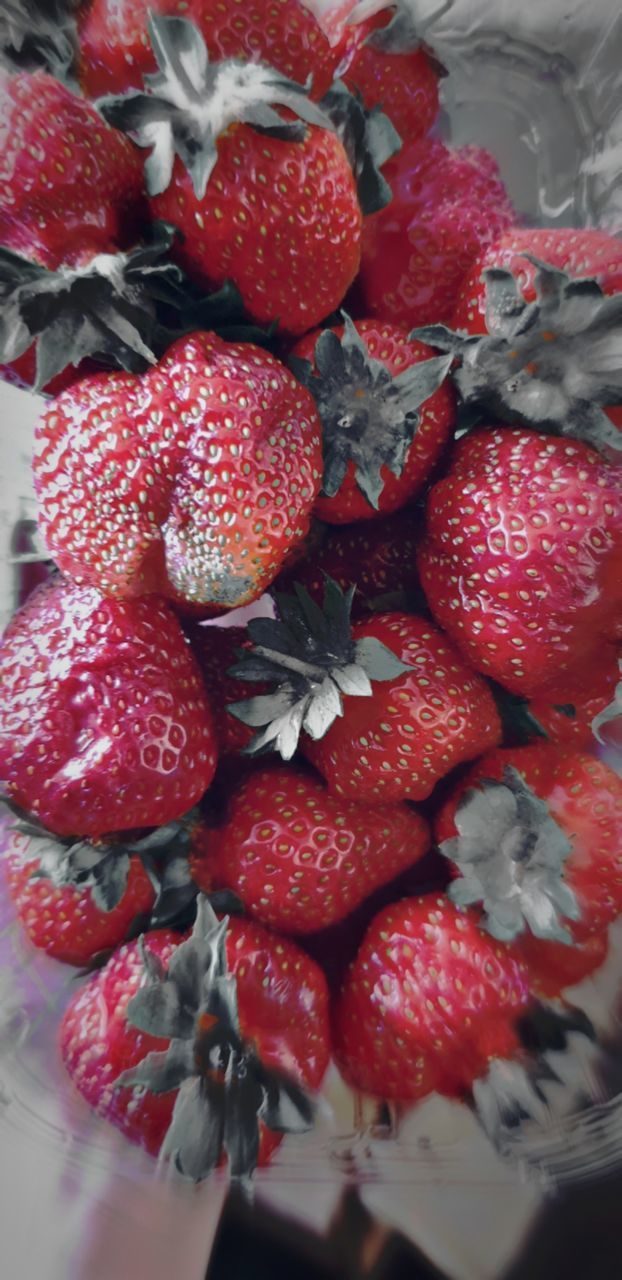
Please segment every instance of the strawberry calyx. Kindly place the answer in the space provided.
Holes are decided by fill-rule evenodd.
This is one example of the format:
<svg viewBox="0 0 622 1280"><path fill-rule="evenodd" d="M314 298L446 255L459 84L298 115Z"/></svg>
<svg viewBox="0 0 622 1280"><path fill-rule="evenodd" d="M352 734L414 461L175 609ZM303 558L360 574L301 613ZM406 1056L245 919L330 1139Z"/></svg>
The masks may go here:
<svg viewBox="0 0 622 1280"><path fill-rule="evenodd" d="M601 407L622 402L622 293L606 297L596 279L575 279L526 252L522 255L537 268L534 283L536 298L529 304L521 292L518 273L499 267L485 269L487 336L465 335L440 324L415 329L410 336L452 354L456 363L452 376L464 405L478 407L485 413L547 433L580 439L600 451L622 451L622 434Z"/></svg>
<svg viewBox="0 0 622 1280"><path fill-rule="evenodd" d="M402 148L402 140L389 118L379 106L367 111L360 95L352 93L343 81L336 80L320 103L330 118L341 141L356 180L359 203L363 214L367 216L385 207L392 200L392 191L381 170L383 165Z"/></svg>
<svg viewBox="0 0 622 1280"><path fill-rule="evenodd" d="M77 35L74 14L80 0L3 0L0 16L0 63L8 66L10 70L31 70L42 69L59 79L67 82L74 68L77 48Z"/></svg>
<svg viewBox="0 0 622 1280"><path fill-rule="evenodd" d="M323 427L324 469L322 494L333 498L342 486L350 462L354 465L357 485L373 509L377 510L384 485L381 468L386 467L396 476L400 476L419 424L419 408L441 385L452 364L452 355L415 362L394 377L384 363L370 355L364 340L347 313L342 311L344 330L341 337L331 329L324 329L317 339L314 355L315 368L309 361L296 357L290 357L290 366L296 377L313 394Z"/></svg>
<svg viewBox="0 0 622 1280"><path fill-rule="evenodd" d="M197 820L197 812L193 810L182 818L136 838L123 834L93 839L83 836L61 836L49 830L37 819L18 806L3 788L0 804L12 817L11 829L29 837L30 842L23 854L24 861L39 863L33 877L49 879L56 888L71 887L80 892L89 892L95 908L105 913L113 911L120 903L126 890L131 860L134 856L140 859L152 883L156 896L150 919L151 927L162 927L184 917L197 895L198 889L191 876L189 860L193 826Z"/></svg>
<svg viewBox="0 0 622 1280"><path fill-rule="evenodd" d="M528 927L538 937L572 944L573 938L563 919L575 921L581 916L576 897L564 878L564 865L573 848L565 833L549 812L547 804L536 795L513 766L505 766L503 782L485 778L480 786L467 789L453 818L459 835L440 842L440 852L454 863L462 874L449 885L448 894L454 903L461 907L479 903L483 905L485 929L497 939L510 942Z"/></svg>
<svg viewBox="0 0 622 1280"><path fill-rule="evenodd" d="M149 195L162 194L170 184L176 155L190 174L196 198L202 201L218 158L217 140L232 124L241 123L274 138L296 142L304 141L308 124L334 130L331 122L323 111L307 97L307 87L287 79L263 62L251 63L232 58L210 63L206 43L195 25L187 19L159 16L149 13L148 29L159 71L145 77L145 92L132 90L125 95L101 98L96 105L108 123L131 135L139 146L152 149L144 167ZM274 105L286 109L298 119L284 119Z"/></svg>
<svg viewBox="0 0 622 1280"><path fill-rule="evenodd" d="M305 1091L287 1074L264 1065L253 1046L242 1035L238 1012L236 979L228 972L226 950L228 916L219 921L204 895L199 896L193 934L176 948L166 969L149 949L148 937L141 942L146 982L128 1004L127 1021L143 1033L171 1040L166 1051L149 1053L138 1065L122 1073L115 1082L115 1088L147 1089L157 1094L179 1089L170 1126L161 1145L160 1160L170 1160L179 1173L194 1181L204 1180L216 1168L225 1152L233 1180L245 1181L252 1176L259 1157L260 1124L278 1133L301 1133L313 1126L314 1106Z"/></svg>
<svg viewBox="0 0 622 1280"><path fill-rule="evenodd" d="M184 305L183 274L167 257L178 231L169 223L154 222L148 242L125 253L99 253L82 265L50 270L5 247L0 247L0 363L9 364L36 342L36 379L34 390L41 391L59 372L89 356L134 372L142 372L158 358L152 349L157 333L156 307L163 302L179 309Z"/></svg>
<svg viewBox="0 0 622 1280"><path fill-rule="evenodd" d="M621 680L616 686L613 699L592 721L592 730L595 736L601 744L607 745L607 735L603 736L602 730L605 725L618 724L622 723L622 659L619 659L619 665Z"/></svg>
<svg viewBox="0 0 622 1280"><path fill-rule="evenodd" d="M337 717L343 715L343 696L372 696L372 681L392 681L411 669L375 637L363 637L353 641L350 616L355 587L344 592L332 578L326 576L322 607L298 583L294 584L294 594L274 593L277 618L254 618L246 626L252 645L239 651L240 660L228 673L246 681L273 684L273 692L228 705L228 710L245 724L259 730L244 751L250 754L276 749L285 761L293 758L302 730L315 740L322 738Z"/></svg>
<svg viewBox="0 0 622 1280"><path fill-rule="evenodd" d="M347 25L354 26L366 21L388 8L394 11L387 24L372 30L364 42L387 54L406 54L416 52L422 44L425 34L453 5L453 0L442 0L437 7L425 16L416 13L416 0L360 0L347 19Z"/></svg>

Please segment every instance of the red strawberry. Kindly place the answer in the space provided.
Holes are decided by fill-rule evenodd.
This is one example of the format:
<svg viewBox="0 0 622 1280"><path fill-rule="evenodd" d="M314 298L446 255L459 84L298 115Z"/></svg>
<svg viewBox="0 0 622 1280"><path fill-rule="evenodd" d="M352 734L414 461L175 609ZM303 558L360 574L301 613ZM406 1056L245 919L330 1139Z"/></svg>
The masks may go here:
<svg viewBox="0 0 622 1280"><path fill-rule="evenodd" d="M455 328L471 334L485 334L487 330L486 320L487 292L482 273L488 269L502 269L515 275L526 302L535 302L537 266L524 255L529 254L576 279L595 279L606 296L622 292L622 241L606 232L588 228L574 229L561 227L534 229L512 227L481 248L482 252L463 279L456 301L452 322Z"/></svg>
<svg viewBox="0 0 622 1280"><path fill-rule="evenodd" d="M160 825L180 816L200 798L210 784L216 765L214 728L199 672L177 619L165 604L154 596L125 602L106 600L95 589L78 587L57 577L35 591L9 625L0 644L0 772L10 798L59 835L90 835Z"/></svg>
<svg viewBox="0 0 622 1280"><path fill-rule="evenodd" d="M203 36L211 59L234 58L266 62L282 75L304 84L311 75L313 95L319 98L328 89L341 56L340 47L331 47L312 13L298 0L234 0L229 7L215 0L125 0L121 6L113 0L92 0L79 13L80 62L79 77L85 93L91 97L142 87L143 76L156 70L155 58L146 38L148 13L191 19Z"/></svg>
<svg viewBox="0 0 622 1280"><path fill-rule="evenodd" d="M607 930L576 940L572 946L551 940L538 938L530 931L517 938L514 950L528 969L530 991L539 997L552 998L558 997L566 988L575 986L591 975L603 965L607 957L609 947Z"/></svg>
<svg viewBox="0 0 622 1280"><path fill-rule="evenodd" d="M425 138L408 144L382 168L394 196L390 204L364 221L361 269L354 289L355 314L378 317L406 327L451 319L461 281L476 256L516 219L492 156L481 148L465 147L452 152L440 140Z"/></svg>
<svg viewBox="0 0 622 1280"><path fill-rule="evenodd" d="M505 234L487 250L464 284L455 317L459 332L440 326L424 326L415 335L452 354L458 363L453 376L463 402L485 415L576 438L602 449L622 450L622 375L619 349L622 338L622 248L618 240L596 231L572 232L560 229L548 231L513 231Z"/></svg>
<svg viewBox="0 0 622 1280"><path fill-rule="evenodd" d="M50 269L79 262L84 253L108 252L111 244L123 247L132 243L142 211L142 167L140 154L122 134L107 125L94 107L43 72L5 77L0 84L0 117L4 123L0 145L0 243Z"/></svg>
<svg viewBox="0 0 622 1280"><path fill-rule="evenodd" d="M537 696L530 701L529 708L530 714L537 720L551 741L577 749L593 747L594 733L592 725L595 717L599 716L612 701L619 678L619 664L618 651L615 647L603 645L599 653L597 663L573 672L571 678L562 679L557 685L549 687L546 697Z"/></svg>
<svg viewBox="0 0 622 1280"><path fill-rule="evenodd" d="M454 423L454 404L451 391L443 382L452 358L435 358L430 348L409 341L405 332L392 324L372 320L353 323L344 312L345 326L306 335L293 349L292 369L316 399L323 429L325 463L322 494L315 504L315 515L330 523L347 523L395 511L417 495L449 439Z"/></svg>
<svg viewBox="0 0 622 1280"><path fill-rule="evenodd" d="M201 671L213 711L219 746L219 757L238 753L248 746L252 738L252 730L228 711L229 704L247 697L254 691L249 684L230 675L229 670L238 662L238 650L248 645L246 628L239 626L223 626L208 624L187 627L192 647Z"/></svg>
<svg viewBox="0 0 622 1280"><path fill-rule="evenodd" d="M125 373L98 373L82 380L53 401L39 424L34 468L43 536L59 567L82 582L96 585L104 594L125 597L152 590L213 612L253 601L274 578L289 548L304 537L321 477L320 425L312 398L274 357L253 345L226 343L213 334L198 333L176 341L156 367L141 377Z"/></svg>
<svg viewBox="0 0 622 1280"><path fill-rule="evenodd" d="M67 255L53 271L0 245L0 362L0 378L54 396L99 366L88 356L132 370L142 371L157 359L151 349L157 334L156 302L168 302L178 311L189 306L187 294L182 288L182 271L165 258L175 238L175 228L158 222L149 229L148 242L125 252L86 249L77 257L67 245Z"/></svg>
<svg viewBox="0 0 622 1280"><path fill-rule="evenodd" d="M248 1176L257 1163L266 1163L282 1132L308 1129L313 1112L301 1088L318 1089L329 1062L327 983L317 965L293 944L244 919L218 923L203 900L192 936L184 941L168 929L124 946L72 999L61 1023L60 1047L67 1070L87 1102L134 1141L152 1153L170 1157L179 1171L194 1180L207 1176L227 1151L233 1176Z"/></svg>
<svg viewBox="0 0 622 1280"><path fill-rule="evenodd" d="M214 288L230 278L239 289L248 312L259 322L279 322L282 328L295 335L317 324L340 303L359 266L361 214L353 175L345 150L326 116L295 83L282 78L269 66L227 60L209 66L203 39L190 21L151 17L149 26L160 69L146 92L100 102L105 119L131 133L142 146L153 148L145 170L153 215L179 226L185 238L176 256L191 277ZM286 108L287 118L273 108Z"/></svg>
<svg viewBox="0 0 622 1280"><path fill-rule="evenodd" d="M118 945L126 938L133 923L140 917L148 916L155 901L155 892L150 879L138 856L130 857L120 849L117 861L124 864L119 898L111 907L95 893L97 881L89 878L87 870L77 872L87 884L62 880L63 848L54 836L36 836L8 829L5 836L2 864L8 890L19 918L34 945L56 959L77 966L84 966L96 955ZM45 859L56 859L59 874L56 880L51 870L42 870ZM78 841L81 850L88 850L94 859L97 855L96 847ZM108 862L113 863L117 855L110 853Z"/></svg>
<svg viewBox="0 0 622 1280"><path fill-rule="evenodd" d="M539 937L567 943L582 943L593 933L601 934L622 911L622 780L601 762L587 755L543 743L531 746L493 751L484 756L457 785L437 818L436 831L442 852L457 865L459 875L449 891L461 905L483 902L488 930L507 941L519 935L527 926ZM535 947L535 953L544 968L544 951Z"/></svg>
<svg viewBox="0 0 622 1280"><path fill-rule="evenodd" d="M331 793L360 803L374 805L403 799L420 800L429 795L439 779L456 766L500 741L501 726L488 685L466 666L451 643L426 620L402 613L384 613L350 625L351 590L345 596L329 578L322 609L299 587L295 597L278 596L278 619L253 619L247 626L254 647L234 670L242 679L271 682L276 692L236 704L231 709L247 724L259 729L250 750L275 747L289 759L298 745L327 780Z"/></svg>
<svg viewBox="0 0 622 1280"><path fill-rule="evenodd" d="M418 861L429 848L427 823L405 805L365 808L330 797L325 784L302 770L284 766L259 769L241 782L229 798L226 820L214 836L204 858L192 860L193 875L201 888L227 887L237 894L252 917L288 934L309 934L346 917L372 892Z"/></svg>
<svg viewBox="0 0 622 1280"><path fill-rule="evenodd" d="M390 516L357 523L351 526L320 528L320 536L311 540L308 552L304 557L285 567L273 585L273 589L291 591L296 581L306 589L314 600L322 601L326 575L332 578L344 592L352 585L357 586L351 607L353 616L363 616L377 607L391 608L403 606L408 611L407 601L416 600L419 605L425 604L416 569L416 548L421 532L412 509L404 509Z"/></svg>
<svg viewBox="0 0 622 1280"><path fill-rule="evenodd" d="M333 1017L335 1054L345 1079L357 1089L386 1098L415 1101L435 1090L450 1096L463 1096L497 1059L515 1058L520 1050L514 1023L530 1002L526 968L510 948L481 932L476 913L458 911L445 897L430 896L407 899L382 911L373 921L346 978Z"/></svg>
<svg viewBox="0 0 622 1280"><path fill-rule="evenodd" d="M178 822L172 822L145 835L117 834L94 838L57 836L10 801L3 801L6 817L3 825L0 817L0 836L4 836L2 863L9 893L18 917L34 945L59 961L82 966L122 943L139 925L144 927L146 920L157 927L185 917L198 893L189 873L189 852L200 858L211 835L194 810Z"/></svg>
<svg viewBox="0 0 622 1280"><path fill-rule="evenodd" d="M346 84L360 93L367 107L381 106L404 139L411 141L425 135L434 123L438 110L438 69L420 44L427 24L415 21L407 0L398 0L397 4L387 4L370 18L364 16L369 6L363 3L356 7L350 17L349 35L343 48L340 73ZM391 8L391 15L387 15L386 8ZM439 15L438 10L433 16L434 21Z"/></svg>
<svg viewBox="0 0 622 1280"><path fill-rule="evenodd" d="M493 428L465 436L454 451L450 472L431 489L427 510L427 532L418 557L421 579L432 613L475 666L519 694L548 696L549 688L558 689L562 674L597 660L605 638L615 639L622 615L622 471L608 466L594 451L581 444L520 429Z"/></svg>

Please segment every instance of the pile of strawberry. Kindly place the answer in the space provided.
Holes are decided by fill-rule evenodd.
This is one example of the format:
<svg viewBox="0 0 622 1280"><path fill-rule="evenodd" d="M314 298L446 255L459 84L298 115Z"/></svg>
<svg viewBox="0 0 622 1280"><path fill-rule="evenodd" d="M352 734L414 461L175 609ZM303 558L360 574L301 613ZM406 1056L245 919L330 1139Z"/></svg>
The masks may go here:
<svg viewBox="0 0 622 1280"><path fill-rule="evenodd" d="M0 645L0 773L3 801L3 882L31 942L55 958L89 971L63 1017L59 1048L76 1087L101 1115L195 1180L226 1160L236 1178L268 1160L285 1132L306 1130L331 1056L354 1089L411 1104L432 1092L479 1101L500 1082L504 1099L529 1062L521 1023L540 999L558 996L604 962L609 924L622 912L622 781L591 750L620 723L622 613L622 242L600 231L520 228L491 156L471 146L453 151L429 132L437 117L439 68L405 3L341 5L322 23L308 0L142 0L29 3L4 7L0 150L0 357L4 377L45 393L33 463L42 538L53 567L13 618ZM269 592L272 616L226 616Z"/></svg>

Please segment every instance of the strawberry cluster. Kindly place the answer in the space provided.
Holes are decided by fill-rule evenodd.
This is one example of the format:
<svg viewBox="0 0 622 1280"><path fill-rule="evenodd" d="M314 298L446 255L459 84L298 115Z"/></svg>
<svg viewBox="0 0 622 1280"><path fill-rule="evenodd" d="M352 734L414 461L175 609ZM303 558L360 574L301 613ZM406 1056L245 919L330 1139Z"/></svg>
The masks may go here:
<svg viewBox="0 0 622 1280"><path fill-rule="evenodd" d="M45 394L32 465L49 574L17 611L0 644L0 755L4 885L33 944L58 960L92 971L66 1008L59 1048L77 1088L100 1114L195 1181L226 1160L238 1179L268 1161L285 1133L306 1130L331 1056L354 1089L411 1105L435 1090L499 1115L514 1085L522 1109L539 1088L521 1024L540 999L558 996L604 962L609 924L622 912L622 781L592 750L620 724L622 615L622 244L601 231L520 228L491 156L473 147L453 151L428 133L437 116L439 68L405 3L343 5L322 24L307 0L161 0L28 3L1 20L3 133L0 142L0 358L4 377Z"/></svg>

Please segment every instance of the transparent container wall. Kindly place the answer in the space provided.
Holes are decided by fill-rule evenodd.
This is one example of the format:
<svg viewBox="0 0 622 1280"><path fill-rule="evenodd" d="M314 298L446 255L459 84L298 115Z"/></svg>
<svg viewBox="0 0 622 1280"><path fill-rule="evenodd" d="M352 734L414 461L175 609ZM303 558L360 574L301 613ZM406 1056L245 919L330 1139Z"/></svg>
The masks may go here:
<svg viewBox="0 0 622 1280"><path fill-rule="evenodd" d="M287 1139L271 1167L256 1178L256 1198L320 1231L326 1230L345 1184L355 1177L368 1209L412 1237L454 1280L487 1280L501 1275L521 1244L551 1188L622 1165L622 1111L616 1078L621 939L613 935L609 961L598 976L570 995L590 1016L611 1050L597 1052L577 1036L571 1072L552 1061L563 1080L548 1087L545 1125L506 1134L501 1153L494 1152L468 1108L433 1097L402 1120L396 1136L375 1124L374 1108L362 1110L333 1073L317 1131L306 1140ZM64 1077L56 1052L56 1028L62 1008L79 979L69 970L35 953L21 936L6 906L0 907L0 1231L3 1241L3 1276L51 1280L164 1280L201 1280L226 1189L222 1179L193 1190L164 1177L149 1160L91 1114ZM443 111L437 130L453 144L477 143L493 150L522 219L542 225L600 225L616 231L622 224L622 97L618 68L622 62L622 17L618 0L546 0L521 6L514 0L456 0L427 36L450 73L442 85ZM0 385L0 621L4 624L15 605L18 572L11 559L31 544L35 507L29 469L32 430L40 404L31 396ZM421 1L422 13L440 5Z"/></svg>

